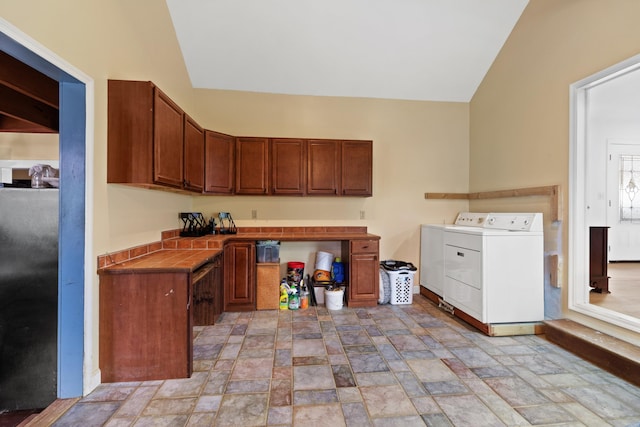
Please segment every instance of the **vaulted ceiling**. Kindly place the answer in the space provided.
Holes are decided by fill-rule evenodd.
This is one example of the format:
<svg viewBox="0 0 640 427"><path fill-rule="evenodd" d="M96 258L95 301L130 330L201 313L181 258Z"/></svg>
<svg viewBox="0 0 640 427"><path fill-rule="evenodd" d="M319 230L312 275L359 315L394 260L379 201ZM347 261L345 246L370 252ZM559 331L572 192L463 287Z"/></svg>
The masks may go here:
<svg viewBox="0 0 640 427"><path fill-rule="evenodd" d="M469 102L529 1L527 0L166 0L193 87L286 94Z"/></svg>

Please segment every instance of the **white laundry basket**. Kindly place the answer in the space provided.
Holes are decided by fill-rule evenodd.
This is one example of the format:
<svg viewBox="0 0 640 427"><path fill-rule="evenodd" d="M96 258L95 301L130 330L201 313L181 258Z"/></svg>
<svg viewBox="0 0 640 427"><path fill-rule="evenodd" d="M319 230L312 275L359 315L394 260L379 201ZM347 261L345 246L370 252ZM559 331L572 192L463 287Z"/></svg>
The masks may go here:
<svg viewBox="0 0 640 427"><path fill-rule="evenodd" d="M384 279L383 289L385 289L385 299L389 297L389 302L393 305L412 304L414 274L417 269L410 263L399 261L387 260L389 261L382 261L380 271L388 277L388 283ZM388 291L391 295L386 295Z"/></svg>
<svg viewBox="0 0 640 427"><path fill-rule="evenodd" d="M412 303L413 287L413 277L415 272L407 270L401 271L387 271L390 283L390 303L393 305L410 304Z"/></svg>

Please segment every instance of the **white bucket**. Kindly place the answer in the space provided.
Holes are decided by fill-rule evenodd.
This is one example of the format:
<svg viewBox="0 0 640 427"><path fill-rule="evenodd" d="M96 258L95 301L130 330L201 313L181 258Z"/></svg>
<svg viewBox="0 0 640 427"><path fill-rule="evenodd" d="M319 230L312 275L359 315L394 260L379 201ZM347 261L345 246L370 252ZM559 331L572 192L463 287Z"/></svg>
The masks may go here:
<svg viewBox="0 0 640 427"><path fill-rule="evenodd" d="M339 310L343 308L343 304L344 290L342 289L337 289L333 290L325 290L325 296L326 308L330 310Z"/></svg>
<svg viewBox="0 0 640 427"><path fill-rule="evenodd" d="M334 259L333 253L318 251L316 255L316 259L315 270L331 271L331 267Z"/></svg>

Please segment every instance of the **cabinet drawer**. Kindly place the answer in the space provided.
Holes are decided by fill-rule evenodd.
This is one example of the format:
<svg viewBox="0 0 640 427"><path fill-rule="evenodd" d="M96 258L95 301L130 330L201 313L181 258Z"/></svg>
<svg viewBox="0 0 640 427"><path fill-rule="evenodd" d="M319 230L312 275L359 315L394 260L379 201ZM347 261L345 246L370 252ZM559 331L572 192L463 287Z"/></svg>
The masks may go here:
<svg viewBox="0 0 640 427"><path fill-rule="evenodd" d="M352 253L377 253L379 250L379 242L376 240L352 240L350 249Z"/></svg>

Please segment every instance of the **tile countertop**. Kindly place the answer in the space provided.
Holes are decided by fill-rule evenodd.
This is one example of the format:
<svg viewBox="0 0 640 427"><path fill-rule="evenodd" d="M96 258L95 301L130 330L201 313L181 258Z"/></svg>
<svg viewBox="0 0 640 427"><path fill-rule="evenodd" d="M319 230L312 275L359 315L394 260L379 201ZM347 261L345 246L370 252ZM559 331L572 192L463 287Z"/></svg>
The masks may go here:
<svg viewBox="0 0 640 427"><path fill-rule="evenodd" d="M161 250L103 268L98 270L98 274L123 274L135 272L139 273L144 272L150 273L155 272L192 272L211 260L218 254L222 252L222 249L202 249L198 250L182 249L161 249Z"/></svg>
<svg viewBox="0 0 640 427"><path fill-rule="evenodd" d="M137 248L129 249L113 255L104 255L98 258L109 259L116 258L117 261L105 265L99 261L98 274L121 274L135 272L192 272L211 260L218 254L222 252L225 241L249 241L268 240L291 241L337 241L360 240L379 240L380 236L367 233L366 228L336 227L266 227L264 228L241 228L237 234L225 234L207 235L199 237L179 237L179 230L163 233L163 240L156 251L147 250L137 255ZM124 257L120 254L124 252L128 253Z"/></svg>

